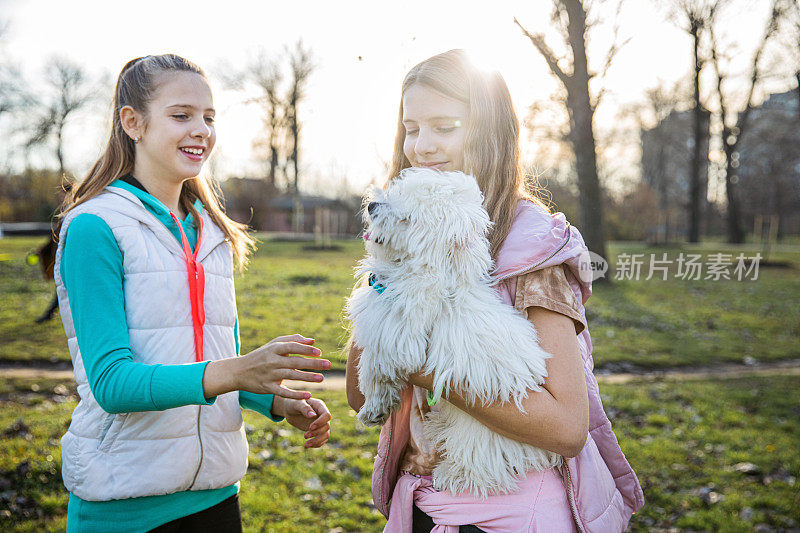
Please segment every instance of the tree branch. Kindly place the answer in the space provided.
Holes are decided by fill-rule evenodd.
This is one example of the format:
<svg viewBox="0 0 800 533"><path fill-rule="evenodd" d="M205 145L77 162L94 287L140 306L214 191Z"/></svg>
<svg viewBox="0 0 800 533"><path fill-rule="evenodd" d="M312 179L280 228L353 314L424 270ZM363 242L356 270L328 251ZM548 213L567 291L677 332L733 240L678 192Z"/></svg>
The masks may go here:
<svg viewBox="0 0 800 533"><path fill-rule="evenodd" d="M739 118L737 126L739 130L738 135L741 135L746 125L751 111L753 107L753 97L756 86L761 78L761 74L759 70L759 65L760 59L768 42L777 31L780 18L782 17L783 13L778 0L774 0L771 14L764 32L762 39L754 55L751 70L750 85L745 108Z"/></svg>
<svg viewBox="0 0 800 533"><path fill-rule="evenodd" d="M599 75L599 79L603 79L605 76L614 58L618 51L628 44L632 38L629 38L619 45L618 40L620 27L619 22L620 11L625 0L620 0L617 5L617 8L615 13L613 35L612 44L607 53L601 73ZM590 78L596 76L590 73Z"/></svg>
<svg viewBox="0 0 800 533"><path fill-rule="evenodd" d="M557 58L546 42L543 34L532 34L522 26L516 17L514 17L514 22L521 30L526 37L528 37L536 49L545 60L553 74L566 86L572 77L566 73L559 67Z"/></svg>
<svg viewBox="0 0 800 533"><path fill-rule="evenodd" d="M723 130L727 132L728 108L722 87L724 76L721 69L718 52L718 43L716 37L716 33L714 30L713 25L709 25L708 29L710 37L711 43L710 51L711 55L711 61L714 67L716 76L716 84L717 94L719 102L721 119ZM723 142L726 142L725 136L727 135L723 134Z"/></svg>

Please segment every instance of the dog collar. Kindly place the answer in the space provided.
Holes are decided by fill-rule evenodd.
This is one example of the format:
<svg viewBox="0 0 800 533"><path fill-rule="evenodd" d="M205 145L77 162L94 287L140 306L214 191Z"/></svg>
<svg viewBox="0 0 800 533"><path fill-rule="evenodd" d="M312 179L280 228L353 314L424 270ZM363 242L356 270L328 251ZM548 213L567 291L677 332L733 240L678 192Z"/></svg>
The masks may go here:
<svg viewBox="0 0 800 533"><path fill-rule="evenodd" d="M381 294L385 291L386 287L382 284L379 283L376 276L375 275L371 273L369 277L369 285L374 288L377 293Z"/></svg>

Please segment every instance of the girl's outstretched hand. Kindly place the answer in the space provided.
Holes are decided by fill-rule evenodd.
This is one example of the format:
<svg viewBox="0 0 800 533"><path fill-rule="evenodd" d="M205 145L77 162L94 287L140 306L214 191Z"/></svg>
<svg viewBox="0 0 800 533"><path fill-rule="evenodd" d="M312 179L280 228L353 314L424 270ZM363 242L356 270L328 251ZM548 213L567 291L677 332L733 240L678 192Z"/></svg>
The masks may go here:
<svg viewBox="0 0 800 533"><path fill-rule="evenodd" d="M256 393L270 393L290 399L307 399L311 397L309 392L297 391L281 386L284 379L319 383L324 380L323 375L299 370L320 370L329 369L331 365L330 361L322 359L312 359L320 356L322 351L312 346L314 339L295 334L276 338L239 359L241 364L239 370L239 389ZM299 358L297 355L308 356Z"/></svg>
<svg viewBox="0 0 800 533"><path fill-rule="evenodd" d="M312 398L305 400L298 400L288 399L276 396L273 403L272 414L285 417L289 424L305 432L304 436L306 439L305 448L317 448L322 446L329 440L331 415L323 400Z"/></svg>
<svg viewBox="0 0 800 533"><path fill-rule="evenodd" d="M297 391L281 386L284 379L319 383L325 378L320 374L300 370L325 370L331 367L330 361L318 358L321 354L320 350L312 346L314 339L295 334L276 338L244 356L212 361L207 365L203 379L203 388L206 399L211 397L235 390L241 390L261 394L270 393L280 397L302 400L311 398L311 394L303 391Z"/></svg>

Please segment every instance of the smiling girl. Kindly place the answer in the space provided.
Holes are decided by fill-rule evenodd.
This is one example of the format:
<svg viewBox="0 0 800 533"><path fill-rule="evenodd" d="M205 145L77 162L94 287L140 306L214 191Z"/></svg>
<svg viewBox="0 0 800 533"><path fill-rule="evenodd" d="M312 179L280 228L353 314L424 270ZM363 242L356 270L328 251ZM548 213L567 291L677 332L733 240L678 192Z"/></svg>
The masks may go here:
<svg viewBox="0 0 800 533"><path fill-rule="evenodd" d="M320 447L328 440L330 415L324 403L307 393L283 388L282 379L320 382L322 375L297 369L329 369L329 361L288 355L320 356L313 339L298 335L282 336L239 358L239 333L233 279L233 259L242 267L253 244L244 226L226 217L210 181L199 175L216 142L212 95L202 70L187 60L170 54L130 60L119 75L115 92L111 134L106 148L85 179L73 188L60 212L55 274L59 303L80 397L62 444L63 480L69 492L67 531L242 531L237 495L240 480L247 470L248 450L240 408L250 408L278 422L283 419L306 432L306 447Z"/></svg>
<svg viewBox="0 0 800 533"><path fill-rule="evenodd" d="M497 292L505 303L516 308L536 329L541 347L553 356L546 361L547 377L541 391L529 391L521 409L512 403L481 404L468 402L458 390L445 391L445 399L500 435L561 455L558 466L540 471L520 472L520 488L516 493L491 495L485 501L468 494L452 494L434 489L431 475L442 453L424 435L427 414L439 408L427 398L433 386L432 375L415 374L402 394L402 403L382 428L373 473L373 499L377 508L388 517L386 532L452 532L619 531L625 528L632 513L643 505L643 495L636 476L623 455L604 412L595 379L584 305L591 292L591 282L581 278L581 262L587 251L580 233L559 213L551 213L538 198L527 191L519 158L519 125L505 81L498 73L477 70L460 49L429 58L412 68L404 79L390 180L406 167L426 167L447 171L462 171L474 176L484 196L484 205L494 225L489 236ZM350 406L357 412L365 402L357 380L361 347L352 344L347 363L347 395Z"/></svg>

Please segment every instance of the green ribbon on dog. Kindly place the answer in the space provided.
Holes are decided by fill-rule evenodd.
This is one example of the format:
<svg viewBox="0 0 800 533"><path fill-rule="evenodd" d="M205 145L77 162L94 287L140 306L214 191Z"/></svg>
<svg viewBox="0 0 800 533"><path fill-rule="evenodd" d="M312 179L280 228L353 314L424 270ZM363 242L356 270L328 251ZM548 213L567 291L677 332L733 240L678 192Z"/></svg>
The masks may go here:
<svg viewBox="0 0 800 533"><path fill-rule="evenodd" d="M438 403L438 400L436 400L434 395L432 391L427 391L426 393L427 401L428 405L432 407Z"/></svg>
<svg viewBox="0 0 800 533"><path fill-rule="evenodd" d="M431 407L437 404L442 395L443 391L444 384L443 383L436 395L431 391L426 391L426 397L428 405Z"/></svg>

